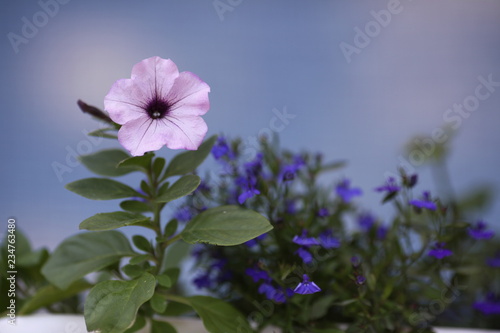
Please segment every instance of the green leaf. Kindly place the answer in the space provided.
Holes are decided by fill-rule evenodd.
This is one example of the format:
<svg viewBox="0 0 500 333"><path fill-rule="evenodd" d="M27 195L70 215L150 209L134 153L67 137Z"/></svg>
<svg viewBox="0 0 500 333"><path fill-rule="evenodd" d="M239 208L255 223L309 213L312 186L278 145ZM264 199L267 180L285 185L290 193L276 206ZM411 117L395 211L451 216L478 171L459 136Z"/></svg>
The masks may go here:
<svg viewBox="0 0 500 333"><path fill-rule="evenodd" d="M156 293L155 293L150 300L150 304L152 308L155 312L160 314L164 312L166 308L167 304L167 300L162 296Z"/></svg>
<svg viewBox="0 0 500 333"><path fill-rule="evenodd" d="M87 135L91 136L100 137L104 138L117 139L117 136L114 134L110 134L106 132L111 131L116 132L116 128L112 127L108 128L104 128L100 129L87 133Z"/></svg>
<svg viewBox="0 0 500 333"><path fill-rule="evenodd" d="M132 326L123 333L136 333L146 325L146 321L144 317L139 315L137 315L135 320Z"/></svg>
<svg viewBox="0 0 500 333"><path fill-rule="evenodd" d="M125 265L121 268L124 273L131 278L136 278L145 273L146 269L138 265L132 264L127 264L129 265Z"/></svg>
<svg viewBox="0 0 500 333"><path fill-rule="evenodd" d="M135 200L125 200L120 203L120 207L124 210L135 213L140 213L149 212L152 210L151 209L147 203L141 201Z"/></svg>
<svg viewBox="0 0 500 333"><path fill-rule="evenodd" d="M320 318L327 314L328 310L335 298L335 296L333 295L328 295L321 297L316 301L315 301L310 309L309 318L311 320L315 320Z"/></svg>
<svg viewBox="0 0 500 333"><path fill-rule="evenodd" d="M121 176L137 170L137 168L126 167L120 168L117 167L118 163L123 160L130 157L125 151L118 149L109 149L97 152L93 154L85 155L79 157L80 161L91 171L99 175L112 177Z"/></svg>
<svg viewBox="0 0 500 333"><path fill-rule="evenodd" d="M109 200L129 197L140 196L140 194L132 188L122 183L110 179L102 178L86 178L67 184L65 187L69 190L84 197L94 200Z"/></svg>
<svg viewBox="0 0 500 333"><path fill-rule="evenodd" d="M99 231L110 230L118 228L125 226L135 225L149 222L150 218L139 214L117 211L118 212L103 213L99 213L81 222L79 228L94 231Z"/></svg>
<svg viewBox="0 0 500 333"><path fill-rule="evenodd" d="M199 243L197 242L226 246L236 245L241 244L271 230L273 228L267 219L257 212L236 206L228 205L209 209L199 214L189 222L181 233L182 239L189 243Z"/></svg>
<svg viewBox="0 0 500 333"><path fill-rule="evenodd" d="M118 262L122 257L135 255L131 247L127 238L121 233L117 231L103 231L78 234L67 239L58 246L42 268L42 273L46 279L59 288L64 289L68 288L73 282L78 280L89 273L100 270L110 265Z"/></svg>
<svg viewBox="0 0 500 333"><path fill-rule="evenodd" d="M144 255L139 255L134 257L130 259L129 264L134 265L140 264L141 263L147 260L152 259L152 256L149 254L142 254Z"/></svg>
<svg viewBox="0 0 500 333"><path fill-rule="evenodd" d="M152 320L152 328L151 333L177 333L177 331L172 325L167 322L161 321Z"/></svg>
<svg viewBox="0 0 500 333"><path fill-rule="evenodd" d="M98 330L102 333L121 333L131 326L135 319L139 307L153 296L156 280L151 274L146 273L139 278L129 281L105 281L98 284L91 290L85 303L84 314L88 331Z"/></svg>
<svg viewBox="0 0 500 333"><path fill-rule="evenodd" d="M146 252L150 252L152 248L150 243L144 236L140 235L134 235L132 238L134 245L139 249Z"/></svg>
<svg viewBox="0 0 500 333"><path fill-rule="evenodd" d="M142 180L140 184L141 191L142 191L146 194L150 196L151 196L153 192L152 192L151 188L148 183L144 180Z"/></svg>
<svg viewBox="0 0 500 333"><path fill-rule="evenodd" d="M158 179L164 167L166 163L166 160L163 158L159 157L155 159L153 163L153 172L156 176Z"/></svg>
<svg viewBox="0 0 500 333"><path fill-rule="evenodd" d="M44 248L39 250L27 253L20 255L16 258L16 264L20 267L24 268L28 268L35 267L40 265L45 261L46 261L49 256L48 250Z"/></svg>
<svg viewBox="0 0 500 333"><path fill-rule="evenodd" d="M189 305L172 301L171 301L167 303L167 305L166 309L162 314L163 316L174 317L180 316L184 314L189 312L193 312L193 308Z"/></svg>
<svg viewBox="0 0 500 333"><path fill-rule="evenodd" d="M156 277L158 281L159 285L163 286L161 287L169 288L172 286L172 282L169 276L167 275L162 274L157 276Z"/></svg>
<svg viewBox="0 0 500 333"><path fill-rule="evenodd" d="M170 267L172 268L167 268L163 273L162 271L162 275L164 275L168 276L170 280L172 285L174 285L177 283L180 273L180 269L177 267Z"/></svg>
<svg viewBox="0 0 500 333"><path fill-rule="evenodd" d="M172 219L167 223L165 227L164 234L165 237L169 237L173 235L177 231L178 227L178 222L176 219Z"/></svg>
<svg viewBox="0 0 500 333"><path fill-rule="evenodd" d="M164 178L177 175L184 175L193 171L202 163L209 154L216 140L217 136L214 135L205 141L198 149L199 150L185 152L177 155L173 158L167 167Z"/></svg>
<svg viewBox="0 0 500 333"><path fill-rule="evenodd" d="M179 179L173 184L162 194L158 197L156 199L157 202L169 202L187 195L193 192L199 185L201 181L200 177L195 175L186 175Z"/></svg>
<svg viewBox="0 0 500 333"><path fill-rule="evenodd" d="M19 315L26 315L46 306L53 304L78 294L83 291L91 287L93 285L82 279L80 279L71 284L68 288L62 290L52 285L47 285L38 289L34 295L27 300L23 305L19 311Z"/></svg>
<svg viewBox="0 0 500 333"><path fill-rule="evenodd" d="M195 296L186 298L189 303L201 318L206 329L212 333L233 333L237 332L241 333L246 332L253 332L246 319L242 314L229 304L225 302L215 298L207 296Z"/></svg>
<svg viewBox="0 0 500 333"><path fill-rule="evenodd" d="M141 156L135 156L127 158L117 163L117 167L119 168L136 167L140 168L145 171L148 171L150 167L152 159L153 159L155 153L149 152Z"/></svg>

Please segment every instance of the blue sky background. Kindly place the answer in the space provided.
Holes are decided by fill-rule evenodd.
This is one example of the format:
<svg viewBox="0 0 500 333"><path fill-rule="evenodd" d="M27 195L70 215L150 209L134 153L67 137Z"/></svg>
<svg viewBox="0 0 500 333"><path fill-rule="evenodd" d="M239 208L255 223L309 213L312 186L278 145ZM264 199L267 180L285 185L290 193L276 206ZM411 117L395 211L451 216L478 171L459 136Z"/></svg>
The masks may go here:
<svg viewBox="0 0 500 333"><path fill-rule="evenodd" d="M331 177L332 182L346 176L366 193L358 202L386 221L391 217L391 209L379 206L380 195L371 190L383 182L387 172L395 172L404 154L404 144L416 135L430 136L435 129L460 121L452 147L449 164L456 192L462 193L481 183L500 190L500 86L496 88L467 118L446 122L448 109L474 95L480 76L500 83L500 2L495 0L457 1L379 1L219 0L82 1L76 0L7 1L1 1L1 97L0 148L2 152L0 198L2 232L6 230L7 218L14 216L20 229L24 230L36 246L55 247L63 238L78 232L78 223L96 213L117 210L119 201L91 201L63 189L66 183L93 175L82 166L66 160L71 151L93 152L118 145L112 141L90 142L84 133L98 128L99 124L79 111L75 102L80 99L99 107L113 82L121 78L128 78L133 64L154 55L172 59L180 69L194 72L211 86L211 109L205 117L210 134L224 133L230 136L240 136L247 142L270 126L274 108L295 115L279 134L282 145L289 149L319 151L329 160L346 159L349 166ZM357 51L347 58L339 47L344 43L355 46L357 30L366 28L371 35ZM493 204L481 217L500 231L498 194ZM417 168L422 179L418 189L436 191L428 168ZM395 13L381 25L376 22L373 12L387 11L389 7ZM69 166L72 171L57 175L53 168L54 162ZM9 39L12 33L27 39L16 47ZM225 3L227 11L218 13L213 3ZM36 31L23 27L27 22L39 24ZM126 176L123 180L138 184L138 178ZM160 154L170 157L172 153L163 149ZM51 15L40 14L45 6Z"/></svg>

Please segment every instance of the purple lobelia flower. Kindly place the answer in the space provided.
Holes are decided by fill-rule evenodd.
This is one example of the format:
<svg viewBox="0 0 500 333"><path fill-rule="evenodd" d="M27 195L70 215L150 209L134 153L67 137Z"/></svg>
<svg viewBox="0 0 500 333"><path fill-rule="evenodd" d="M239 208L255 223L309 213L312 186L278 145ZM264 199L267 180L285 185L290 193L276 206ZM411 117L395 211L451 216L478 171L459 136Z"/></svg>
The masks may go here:
<svg viewBox="0 0 500 333"><path fill-rule="evenodd" d="M204 273L194 278L193 282L198 289L209 288L215 283L208 273Z"/></svg>
<svg viewBox="0 0 500 333"><path fill-rule="evenodd" d="M197 76L190 72L179 73L178 69L174 62L169 59L163 59L159 57L151 57L140 62L133 67L130 79L122 79L115 82L105 97L104 105L111 119L118 124L122 125L118 133L118 141L134 156L139 156L148 151L158 150L165 145L171 149L181 149L196 150L201 144L208 130L207 125L201 117L209 110L209 103L208 94L211 88Z"/></svg>
<svg viewBox="0 0 500 333"><path fill-rule="evenodd" d="M497 251L494 257L490 258L487 259L486 262L488 266L496 268L500 268L500 251Z"/></svg>
<svg viewBox="0 0 500 333"><path fill-rule="evenodd" d="M248 268L245 270L245 274L251 277L254 282L259 282L260 280L269 281L271 280L271 278L267 272L258 268Z"/></svg>
<svg viewBox="0 0 500 333"><path fill-rule="evenodd" d="M479 311L486 315L500 314L500 296L490 292L487 296L486 300L482 301L475 302L473 305L474 308Z"/></svg>
<svg viewBox="0 0 500 333"><path fill-rule="evenodd" d="M362 285L366 282L366 278L362 275L357 275L355 279L356 283L356 284L361 285Z"/></svg>
<svg viewBox="0 0 500 333"><path fill-rule="evenodd" d="M375 223L375 218L369 213L365 213L358 216L358 223L360 227L364 232L368 232L374 225Z"/></svg>
<svg viewBox="0 0 500 333"><path fill-rule="evenodd" d="M294 293L299 294L305 295L306 294L311 294L316 293L321 291L321 287L320 289L313 281L311 281L307 274L303 274L303 281L298 284L294 290Z"/></svg>
<svg viewBox="0 0 500 333"><path fill-rule="evenodd" d="M357 256L352 256L350 260L353 267L355 268L359 267L361 263L361 259Z"/></svg>
<svg viewBox="0 0 500 333"><path fill-rule="evenodd" d="M307 236L307 230L303 230L301 235L300 236L296 235L294 237L291 241L299 245L308 247L311 246L316 245L320 245L320 243L316 238Z"/></svg>
<svg viewBox="0 0 500 333"><path fill-rule="evenodd" d="M260 191L254 188L250 188L250 187L246 189L238 196L238 201L241 205L242 204L247 200L255 196L260 194Z"/></svg>
<svg viewBox="0 0 500 333"><path fill-rule="evenodd" d="M454 253L450 250L445 248L445 244L446 245L444 242L436 242L432 249L427 253L429 254L427 255L432 256L438 259L442 259L448 256L450 256Z"/></svg>
<svg viewBox="0 0 500 333"><path fill-rule="evenodd" d="M234 154L231 150L225 138L221 136L220 136L212 148L211 152L213 156L216 160L220 160L222 157L226 156L230 159L234 159Z"/></svg>
<svg viewBox="0 0 500 333"><path fill-rule="evenodd" d="M280 172L279 179L284 182L290 181L294 179L296 175L296 174L305 163L304 159L299 155L296 155L292 164L286 165L282 167Z"/></svg>
<svg viewBox="0 0 500 333"><path fill-rule="evenodd" d="M336 248L340 247L340 241L336 238L333 235L333 233L331 229L327 229L326 231L322 232L319 236L320 243L323 248L327 249Z"/></svg>
<svg viewBox="0 0 500 333"><path fill-rule="evenodd" d="M318 210L317 215L319 217L328 217L330 214L328 209L323 207Z"/></svg>
<svg viewBox="0 0 500 333"><path fill-rule="evenodd" d="M355 196L359 196L362 195L362 190L359 188L351 188L350 185L350 180L346 179L344 179L341 183L336 186L336 192L342 199L345 203L349 203Z"/></svg>
<svg viewBox="0 0 500 333"><path fill-rule="evenodd" d="M285 201L285 203L286 207L285 210L287 214L295 214L297 211L297 205L296 201L292 199L289 199Z"/></svg>
<svg viewBox="0 0 500 333"><path fill-rule="evenodd" d="M305 264L307 264L312 263L313 259L313 258L312 254L308 251L306 247L303 246L299 248L295 253L296 254L300 257Z"/></svg>
<svg viewBox="0 0 500 333"><path fill-rule="evenodd" d="M402 187L398 186L394 177L389 177L384 185L375 188L375 191L380 192L386 192L391 193L398 192L401 188Z"/></svg>
<svg viewBox="0 0 500 333"><path fill-rule="evenodd" d="M410 199L409 204L414 206L415 207L419 208L423 208L431 210L436 210L437 207L435 203L431 200L430 193L427 191L423 192L422 200L415 200L417 199L411 200Z"/></svg>
<svg viewBox="0 0 500 333"><path fill-rule="evenodd" d="M388 232L388 228L385 226L382 225L378 226L376 233L377 238L380 240L384 240L386 237Z"/></svg>
<svg viewBox="0 0 500 333"><path fill-rule="evenodd" d="M277 303L284 303L289 297L293 296L293 292L289 288L285 289L281 287L277 287L273 286L274 285L269 282L264 282L259 286L258 291L260 294L264 294L265 295L267 299L271 300Z"/></svg>
<svg viewBox="0 0 500 333"><path fill-rule="evenodd" d="M494 232L490 230L486 230L487 226L487 224L482 221L478 221L475 225L474 227L470 227L468 228L468 232L469 236L477 240L481 240L488 239L492 238L494 236Z"/></svg>

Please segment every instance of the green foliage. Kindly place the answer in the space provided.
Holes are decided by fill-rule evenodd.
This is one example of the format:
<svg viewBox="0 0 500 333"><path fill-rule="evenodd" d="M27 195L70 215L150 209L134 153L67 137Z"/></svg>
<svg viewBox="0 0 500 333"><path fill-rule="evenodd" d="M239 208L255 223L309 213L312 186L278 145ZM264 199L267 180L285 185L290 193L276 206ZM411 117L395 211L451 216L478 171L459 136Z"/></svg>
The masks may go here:
<svg viewBox="0 0 500 333"><path fill-rule="evenodd" d="M187 299L190 304L201 318L206 329L212 333L232 333L239 332L243 333L246 332L250 333L253 332L246 319L243 315L227 303L215 298L207 296L192 296Z"/></svg>
<svg viewBox="0 0 500 333"><path fill-rule="evenodd" d="M346 332L387 332L418 331L427 325L451 325L449 314L465 312L473 325L495 328L499 325L472 308L479 296L498 289L498 268L488 267L485 263L488 257L498 256L494 251L500 247L489 240L476 240L469 234L476 221L470 218L486 207L492 193L482 188L459 201L439 199L434 192L430 200L437 208L420 207L411 200L423 201L422 189L418 188L416 175L408 175L403 170L393 179L396 190L381 190L381 202L394 207L393 219L383 221L360 206L358 197L343 198L337 187L344 183L343 178L329 184L325 180L326 172L337 170L343 163L324 163L320 155L305 152L298 154L282 150L267 141L261 141L260 154L251 161L243 153L241 141L228 142L231 151L219 158L224 171L221 177L206 183L209 192L195 191L193 195L185 198L185 207L201 202L219 213L227 203L243 198L241 205L268 218L273 228L250 244L225 247L204 246L197 251L200 277L209 279L212 284L207 291L233 304L245 315L262 314L257 331L269 325L279 326L288 333L309 332L340 332L335 323L347 323ZM184 241L200 241L211 236L209 207L206 220L203 212L191 220L181 234ZM304 273L322 289L318 292L304 295L291 293L303 280ZM452 254L441 259L430 254L441 242ZM255 282L248 274L249 268L270 277ZM217 225L231 230L230 219L216 217ZM435 163L445 163L443 151L433 157ZM217 236L221 231L214 231L210 242L217 244ZM310 254L309 261L298 255L300 250ZM273 298L279 291L287 295L278 301ZM240 197L249 189L256 190L249 196ZM439 314L434 310L437 303L439 307ZM249 184L242 184L242 179L247 179ZM464 317L461 326L468 322ZM355 255L359 262L351 260ZM439 165L440 172L446 169Z"/></svg>
<svg viewBox="0 0 500 333"><path fill-rule="evenodd" d="M120 149L106 149L92 154L80 156L80 161L91 171L97 174L102 176L113 177L121 176L137 170L137 168L131 167L125 167L119 168L117 167L118 163L125 159L129 158L129 155L124 151Z"/></svg>
<svg viewBox="0 0 500 333"><path fill-rule="evenodd" d="M57 247L52 255L42 268L42 273L50 282L59 288L64 289L68 288L72 283L92 272L97 271L116 263L123 257L135 255L127 239L122 233L112 230L113 231L94 232L78 234L69 238L64 241Z"/></svg>
<svg viewBox="0 0 500 333"><path fill-rule="evenodd" d="M177 330L170 324L168 322L153 320L152 323L152 328L151 333L177 333Z"/></svg>
<svg viewBox="0 0 500 333"><path fill-rule="evenodd" d="M135 168L139 168L144 171L146 172L150 170L150 168L154 155L154 153L150 152L140 156L129 157L125 159L124 159L118 163L117 162L117 167L120 168L128 168L132 167Z"/></svg>
<svg viewBox="0 0 500 333"><path fill-rule="evenodd" d="M98 330L102 333L122 333L134 323L139 307L153 296L156 281L153 275L145 272L142 276L134 280L124 281L106 281L98 283L90 292L85 303L84 315L88 331Z"/></svg>
<svg viewBox="0 0 500 333"><path fill-rule="evenodd" d="M146 223L150 222L150 218L143 216L143 215L119 211L117 212L103 213L99 213L81 222L79 228L94 231L101 231L110 230L126 226L146 224Z"/></svg>
<svg viewBox="0 0 500 333"><path fill-rule="evenodd" d="M41 269L51 254L44 248L33 250L29 240L20 229L16 229L15 233L16 239L16 291L15 296L17 312L18 315L26 315L34 312L38 310L43 309L53 312L70 313L74 313L78 312L79 300L79 294L86 289L90 288L91 284L83 280L76 281L67 288L63 290L57 288L49 283L41 273ZM3 309L7 308L10 297L7 297L9 288L6 272L4 270L0 272L0 291L5 297L0 297L0 303ZM7 238L0 241L0 267L6 267L8 250L7 243Z"/></svg>
<svg viewBox="0 0 500 333"><path fill-rule="evenodd" d="M183 175L193 172L206 158L209 154L216 140L217 136L213 136L208 139L195 151L189 151L176 155L171 161L168 165L165 173L164 178L167 178L172 176Z"/></svg>
<svg viewBox="0 0 500 333"><path fill-rule="evenodd" d="M46 285L36 291L36 293L23 304L22 308L19 309L19 315L27 315L32 313L35 311L53 304L64 300L79 294L92 286L93 285L85 280L81 279L74 282L65 289L62 290L52 285Z"/></svg>
<svg viewBox="0 0 500 333"><path fill-rule="evenodd" d="M138 196L139 198L140 194L132 188L120 182L104 178L87 178L85 179L75 181L66 185L67 189L86 198L94 200L108 200Z"/></svg>
<svg viewBox="0 0 500 333"><path fill-rule="evenodd" d="M200 177L193 175L185 175L179 179L173 184L162 192L159 195L156 199L157 202L162 203L169 202L187 195L193 192L199 185L201 181Z"/></svg>
<svg viewBox="0 0 500 333"><path fill-rule="evenodd" d="M272 227L264 216L251 210L246 209L236 206L227 205L209 209L196 216L185 228L181 234L182 239L189 243L205 243L223 246L228 246L241 244L271 230Z"/></svg>

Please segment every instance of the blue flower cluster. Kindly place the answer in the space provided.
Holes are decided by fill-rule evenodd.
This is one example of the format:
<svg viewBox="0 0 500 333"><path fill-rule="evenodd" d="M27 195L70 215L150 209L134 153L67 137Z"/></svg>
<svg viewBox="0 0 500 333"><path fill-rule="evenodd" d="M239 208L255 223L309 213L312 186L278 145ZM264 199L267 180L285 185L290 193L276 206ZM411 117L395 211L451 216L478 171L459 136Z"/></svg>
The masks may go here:
<svg viewBox="0 0 500 333"><path fill-rule="evenodd" d="M268 301L287 307L274 307L276 318L285 317L299 327L306 327L319 319L328 321L326 315L360 322L359 313L371 313L373 304L378 304L380 313L392 313L403 322L408 320L401 309L426 305L422 295L452 281L440 279L457 267L458 273L467 248L476 241L482 242L494 238L494 233L484 221L464 223L456 208L425 191L415 196L414 189L418 184L418 175L409 175L402 171L399 177L390 177L373 191L383 194L382 204L393 203L397 213L393 220L384 222L368 210L358 208L357 201L365 192L345 177L334 185L328 187L322 177L325 172L341 167L342 163L324 164L322 155L305 153L298 154L280 150L268 142L261 142L261 151L250 157L244 156L240 141L229 141L221 136L211 151L221 170L216 186L204 186L210 190L196 191L193 195L205 198L208 207L212 201L218 204L234 204L250 208L266 216L274 227L271 231L236 247L217 247L205 246L198 248L195 254L201 273L194 282L197 287L208 289L237 304L242 304L242 311L252 309L255 302ZM487 315L495 313L498 299L489 294L486 298L468 306ZM312 319L302 314L303 306L315 306L324 308L325 316ZM500 251L484 260L482 265L494 270L500 267ZM194 212L181 207L175 217L180 221L188 221ZM347 221L355 221L354 229ZM485 281L483 292L489 291Z"/></svg>

